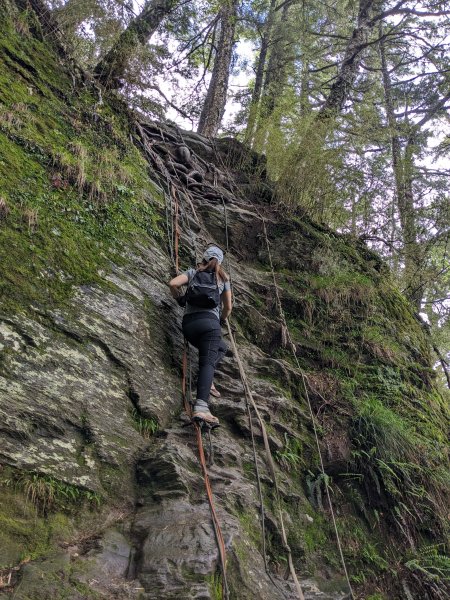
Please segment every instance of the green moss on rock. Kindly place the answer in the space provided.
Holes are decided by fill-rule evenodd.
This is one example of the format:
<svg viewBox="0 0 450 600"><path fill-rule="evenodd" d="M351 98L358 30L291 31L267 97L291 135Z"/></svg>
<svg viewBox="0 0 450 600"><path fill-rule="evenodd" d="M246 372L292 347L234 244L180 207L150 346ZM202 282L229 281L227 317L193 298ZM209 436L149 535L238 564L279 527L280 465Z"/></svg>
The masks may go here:
<svg viewBox="0 0 450 600"><path fill-rule="evenodd" d="M47 516L43 516L37 511L36 507L23 493L6 488L2 484L0 491L2 499L0 511L0 568L5 568L15 566L20 563L47 556L56 550L59 543L68 539L73 532L73 526L69 517L59 512L53 513Z"/></svg>
<svg viewBox="0 0 450 600"><path fill-rule="evenodd" d="M5 27L0 34L0 195L9 210L7 216L0 224L0 260L2 267L0 293L3 311L12 312L38 306L58 305L68 300L76 286L95 283L105 285L98 271L108 268L109 259L120 260L121 248L150 236L162 239L163 235L159 225L162 201L158 191L148 179L148 166L141 154L129 141L129 122L106 104L97 104L93 89L77 94L70 73L62 69L46 43L30 36L25 38L17 34L13 28Z"/></svg>

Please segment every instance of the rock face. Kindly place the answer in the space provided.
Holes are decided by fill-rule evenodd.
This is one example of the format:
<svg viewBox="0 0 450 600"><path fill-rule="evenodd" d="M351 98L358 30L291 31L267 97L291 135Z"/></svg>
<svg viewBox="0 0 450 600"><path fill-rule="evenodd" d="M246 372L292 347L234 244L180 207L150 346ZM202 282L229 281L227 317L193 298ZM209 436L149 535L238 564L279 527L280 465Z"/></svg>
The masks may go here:
<svg viewBox="0 0 450 600"><path fill-rule="evenodd" d="M30 161L3 192L18 209L0 228L3 242L11 230L28 250L21 267L25 277L5 261L1 287L10 291L0 314L0 453L1 469L0 597L24 600L115 598L214 600L221 597L220 565L193 429L185 425L181 399L182 311L168 294L167 282L173 272L175 211L179 211L181 267L192 266L210 240L228 247L225 266L231 274L235 300L233 320L238 346L253 394L265 422L279 480L281 508L294 561L307 600L342 600L348 597L324 491L332 475L332 495L347 564L353 583L372 598L445 598L441 584L420 577L407 563L406 552L440 539L438 487L432 488L437 497L423 495L423 511L405 500L381 464L396 470L395 462L410 460L406 426L397 414L422 422L415 430L425 456L430 436L438 449L445 446L444 403L434 387L427 340L406 301L397 293L381 260L359 242L311 222L298 211L280 211L262 160L233 140L210 140L165 124L135 123L109 105L93 122L78 123L80 109L60 109L55 88L70 101L70 74L63 70L38 32L23 40L14 29L15 11L2 39L6 71L17 79L14 95L31 85L42 98L18 132L3 118L1 128L7 165L15 152ZM222 396L212 406L222 425L204 444L211 462L209 473L228 556L228 579L231 600L298 598L291 580L285 578L286 560L274 490L258 425L253 422L265 515L265 550L261 536L260 502L244 390L234 357L226 356L215 380ZM121 154L111 156L116 175L125 164L129 174L111 188L110 204L92 209L91 186L76 192L71 157L59 158L60 184L48 183L50 144L54 144L46 101L53 106L61 132L98 143L105 153L119 145ZM15 195L32 170L42 202L37 233L20 224L23 196ZM266 220L277 285L304 376L294 365L278 315L262 218ZM406 446L389 461L377 446L379 428ZM317 423L327 477L319 469L303 376ZM32 71L31 57L37 46L44 59ZM1 117L15 100L3 91ZM388 570L392 546L396 549L397 570ZM446 468L430 453L426 467ZM35 290L27 288L27 274L36 273ZM69 256L73 237L79 241L74 256ZM56 282L70 292L56 295ZM405 506L403 520L398 518L397 506ZM67 238L67 221L75 223ZM95 168L85 157L84 169ZM197 359L191 350L192 372Z"/></svg>

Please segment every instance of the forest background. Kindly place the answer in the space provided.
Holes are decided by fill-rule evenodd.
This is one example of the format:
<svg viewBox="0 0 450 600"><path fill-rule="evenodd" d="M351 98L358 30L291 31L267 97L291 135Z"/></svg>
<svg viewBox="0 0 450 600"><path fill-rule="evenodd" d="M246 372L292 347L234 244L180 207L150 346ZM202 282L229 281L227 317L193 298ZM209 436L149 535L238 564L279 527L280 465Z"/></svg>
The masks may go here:
<svg viewBox="0 0 450 600"><path fill-rule="evenodd" d="M80 66L100 84L98 89L123 97L131 107L152 119L168 120L208 136L231 135L266 157L269 176L276 184L276 200L286 208L302 209L315 219L349 235L359 236L386 259L400 287L413 303L431 332L442 381L450 387L450 262L449 258L450 222L449 182L450 126L450 7L446 1L342 0L335 2L311 0L151 0L146 2L126 0L32 0L55 20L66 48Z"/></svg>

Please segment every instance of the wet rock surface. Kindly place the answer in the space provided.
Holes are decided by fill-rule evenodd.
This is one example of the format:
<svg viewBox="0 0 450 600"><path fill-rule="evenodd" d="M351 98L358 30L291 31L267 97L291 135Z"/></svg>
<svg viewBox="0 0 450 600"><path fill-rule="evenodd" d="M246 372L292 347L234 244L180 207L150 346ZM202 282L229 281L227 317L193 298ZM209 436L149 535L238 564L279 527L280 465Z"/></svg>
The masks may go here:
<svg viewBox="0 0 450 600"><path fill-rule="evenodd" d="M154 242L149 236L126 249L119 264L112 263L100 273L101 283L77 287L68 306L0 316L0 394L2 401L0 461L5 467L38 474L71 487L62 490L83 490L84 497L102 500L112 515L91 531L63 536L48 556L22 563L20 549L14 547L0 576L15 575L0 597L27 600L107 598L157 600L216 600L220 593L220 564L193 428L186 425L181 403L182 311L168 293L167 282L173 273L174 245ZM323 482L317 472L317 459L304 381L286 349L286 336L277 314L275 291L261 217L265 216L282 304L296 333L295 351L308 372L307 387L322 430L322 450L327 470L334 475L344 472L352 452L347 430L348 410L336 404L338 383L331 373L340 358L332 346L334 338L346 344L345 332L334 334L340 320L363 319L375 312L372 287L379 283L381 264L367 261L341 237L297 214L286 219L271 207L271 188L266 178L264 161L233 140L212 141L167 125L136 124L140 146L153 169L158 190L171 181L171 194L166 194L168 222L179 211L181 268L188 268L198 261L206 244L213 241L228 249L225 265L233 280L235 334L250 386L267 429L269 444L276 461L280 497L277 501L263 448L263 435L253 416L251 424L235 358L226 356L215 378L222 397L211 402L212 411L220 418L221 426L205 444L213 493L228 555L228 578L231 600L275 600L298 598L292 580L286 577L286 556L280 529L279 504L306 600L344 600L348 594L334 547L322 564L311 559L319 544L334 544L323 501ZM358 282L338 292L310 275L331 279L344 271ZM264 502L265 550L262 543L260 494L255 475L255 458ZM190 351L193 373L196 369L196 352ZM93 512L80 503L81 516ZM405 351L418 356L413 343ZM314 314L320 301L322 314ZM257 446L253 456L251 435Z"/></svg>
<svg viewBox="0 0 450 600"><path fill-rule="evenodd" d="M168 294L167 281L173 276L178 223L180 269L194 266L210 241L226 248L225 266L233 282L234 307L232 324L251 391L265 424L280 492L277 496L263 445L263 432L246 404L236 362L229 354L218 369L216 383L222 397L212 400L212 410L221 420L220 429L204 439L212 491L227 550L227 576L231 600L298 598L291 578L286 575L286 548L281 530L282 515L293 560L307 600L345 600L347 592L326 496L329 484L349 573L363 598L398 600L442 600L450 595L423 568L422 557L440 558L445 499L446 407L434 381L427 338L379 257L352 236L341 235L309 219L299 207L281 205L267 176L265 160L232 138L212 140L173 126L141 120L116 96L106 95L71 63L62 48L40 0L25 3L0 0L2 27L0 33L0 202L5 207L0 224L0 553L0 598L28 600L218 599L222 595L220 566L194 432L186 423L181 401L182 311ZM321 472L310 413L314 415L326 474ZM278 311L278 293L293 345ZM196 373L196 351L190 352L191 372ZM270 260L262 216L268 233Z"/></svg>
<svg viewBox="0 0 450 600"><path fill-rule="evenodd" d="M161 599L212 599L219 584L218 552L199 464L193 428L183 426L181 415L180 375L182 340L180 328L181 310L169 296L166 284L171 272L170 257L158 246L139 244L128 252L125 266L112 265L103 275L107 286L85 286L77 290L69 309L50 310L31 317L0 318L0 342L7 351L2 364L0 391L9 400L1 428L1 460L12 467L35 471L114 499L114 503L132 508L120 531L108 529L96 536L94 546L81 554L77 546L63 550L58 556L22 567L18 598L51 598L59 584L68 592L67 598L88 598L88 588L102 597ZM254 206L229 190L235 187L232 172L224 173L223 162L232 160L228 154L219 159L218 148L195 134L172 133L176 142L169 143L166 130L164 149L159 156L179 174L189 167L188 201L182 202L182 246L193 262L207 240L226 245L225 202L231 252L226 256L233 280L236 300L235 312L249 325L250 339L238 335L243 356L261 412L270 426L270 444L274 452L283 450L284 436L293 427L292 414L304 412L272 383L282 370L288 379L297 377L283 361L270 361L280 327L265 314L265 308L251 306L261 293L270 294L270 278L242 263L242 256L257 256L260 248L260 222ZM213 408L223 426L213 434L210 476L229 559L228 566L232 598L282 599L296 597L292 583L275 570L268 575L261 552L259 500L252 464L249 423L242 386L234 359L228 356L218 372L217 384L223 395L214 401ZM136 418L157 420L160 429L154 438L144 439L136 429ZM262 449L261 431L255 426L258 465L269 494L271 486ZM305 598L342 599L343 593L324 594L312 580L305 582ZM267 508L266 519L274 544L281 544L276 516ZM309 505L299 485L294 495L302 511ZM280 472L282 493L293 495L289 479ZM78 581L85 591L70 591L70 579ZM196 234L184 226L192 217L196 223ZM153 139L162 129L153 128ZM292 415L288 424L282 413ZM192 350L194 372L196 358Z"/></svg>

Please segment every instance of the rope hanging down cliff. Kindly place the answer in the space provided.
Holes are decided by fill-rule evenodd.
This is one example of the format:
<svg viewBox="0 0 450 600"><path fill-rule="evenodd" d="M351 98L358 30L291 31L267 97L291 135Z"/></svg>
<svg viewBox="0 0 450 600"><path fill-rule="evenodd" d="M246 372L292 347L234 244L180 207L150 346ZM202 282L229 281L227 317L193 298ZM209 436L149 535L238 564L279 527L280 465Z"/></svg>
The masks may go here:
<svg viewBox="0 0 450 600"><path fill-rule="evenodd" d="M311 402L306 382L306 377L300 365L297 355L295 346L290 335L278 290L271 254L265 219L261 217L271 271L275 292L276 305L280 316L288 344L292 352L297 368L300 373L310 414L317 449L320 463L320 469L326 483L325 487L327 499L329 506L340 556L351 598L355 600L355 598L350 581L339 534L333 507L330 496L321 449L313 411Z"/></svg>
<svg viewBox="0 0 450 600"><path fill-rule="evenodd" d="M214 503L211 485L210 483L203 446L202 433L202 429L199 423L192 421L192 410L190 398L188 398L186 380L187 382L187 343L186 341L183 354L182 389L182 393L184 408L192 423L195 429L196 439L198 447L200 462L209 504L214 532L218 547L222 573L222 599L228 600L229 596L229 590L226 573L226 550L223 536Z"/></svg>
<svg viewBox="0 0 450 600"><path fill-rule="evenodd" d="M254 410L262 430L271 473L274 484L284 547L287 552L289 569L294 581L299 600L305 600L294 568L291 551L288 545L281 506L281 502L274 464L269 445L266 429L250 390L229 322L226 321L234 353L244 385L247 408L252 436L254 459L257 476L261 510L261 521L263 536L264 563L268 574L274 585L283 592L271 575L268 568L265 550L264 509L262 494L262 487L258 468L250 405ZM199 450L199 454L211 511L213 525L220 556L222 569L222 597L228 597L228 588L226 576L226 559L224 542L214 505L203 448L201 426L194 421ZM173 229L174 237L172 246L175 250L175 264L178 272L178 252L180 231L178 225L178 216L179 212L178 197L175 190L171 188L172 193L175 203L174 218L174 225ZM187 394L186 380L187 366L187 351L186 344L183 359L183 380L182 384L184 408L192 422L192 409ZM228 222L226 216L226 209L224 205L227 247L228 249Z"/></svg>
<svg viewBox="0 0 450 600"><path fill-rule="evenodd" d="M260 498L261 512L261 520L263 539L263 548L265 548L264 509L262 494L262 489L257 462L256 449L252 426L252 418L249 406L253 408L262 431L269 468L275 491L275 497L278 510L282 541L287 554L287 561L295 586L297 594L299 600L304 600L304 596L294 568L291 550L288 544L284 522L279 489L273 458L270 449L266 427L253 398L239 354L229 321L226 321L234 355L239 368L241 379L244 385L245 395L251 430L255 465L258 482L258 490ZM228 590L226 575L226 567L225 546L214 506L203 449L200 425L194 421L199 449L199 454L210 506L213 524L221 560L222 570L223 595L228 595ZM174 215L174 226L172 230L174 237L173 241L174 257L175 266L178 274L178 254L180 230L178 225L179 203L175 189L171 186L171 202L173 197L175 201L175 210L171 208L170 212ZM186 413L192 418L192 410L186 394L187 353L185 348L183 359L183 400ZM228 251L228 221L225 203L223 201L224 209L226 243ZM272 577L268 568L266 555L264 551L264 562L267 573L274 584L282 591Z"/></svg>
<svg viewBox="0 0 450 600"><path fill-rule="evenodd" d="M179 274L179 244L180 238L179 215L179 201L177 191L172 183L171 177L162 160L147 142L147 137L140 123L136 122L136 128L139 134L139 143L150 160L165 179L165 185L167 193L163 186L161 190L166 203L166 219L169 253L177 274ZM215 507L203 446L201 427L197 422L192 422L195 430L200 462L209 504L214 532L218 547L222 576L222 600L229 600L229 588L226 573L226 550L223 536ZM192 417L192 410L187 395L186 382L187 360L186 346L183 356L182 396L186 413ZM174 200L174 207L172 197Z"/></svg>
<svg viewBox="0 0 450 600"><path fill-rule="evenodd" d="M325 481L327 481L314 415L306 381L306 377L301 367L296 353L296 349L293 343L282 306L277 286L267 231L265 218L260 216L263 226L264 235L266 244L275 292L276 303L282 325L282 336L288 344L292 352L298 370L301 376L302 382L304 388L314 432L315 440L319 458L321 471ZM328 483L326 483L326 494L329 506L341 561L349 591L350 597L354 600L355 598L350 581L339 534L333 507L330 496ZM225 228L226 234L226 248L228 253L229 240L228 233L228 222L226 205L223 200ZM263 433L264 444L266 440L264 424L259 415L255 404L256 413L260 422ZM273 462L272 458L268 456L269 467L273 468ZM264 524L262 524L263 542L264 547ZM242 367L241 377L245 377L245 373ZM221 159L222 166L226 169L228 169ZM244 389L248 388L244 383ZM217 152L215 156L219 159ZM230 329L230 339L232 338ZM252 205L256 208L252 201ZM270 448L268 450L270 454Z"/></svg>
<svg viewBox="0 0 450 600"><path fill-rule="evenodd" d="M294 357L298 371L300 372L310 413L320 464L322 474L326 481L323 459L320 447L319 439L309 394L306 383L306 379L297 357L294 345L292 341L280 299L276 282L265 221L264 217L260 217L263 223L265 239L267 246L271 271L274 283L276 302L287 340ZM243 384L246 397L250 402L256 414L261 429L269 467L273 480L278 504L280 504L279 492L273 459L271 453L265 426L252 395L233 335L230 324L227 319L228 332L240 373ZM328 485L326 485L326 493L336 537L339 552L349 591L351 598L354 600L355 598L350 581L342 547ZM281 508L279 508L279 515L283 542L288 555L288 562L290 571L295 583L300 600L304 599L301 587L296 576L295 569L293 565L291 552L287 541ZM228 243L228 232L227 234L227 245ZM259 474L257 471L257 476L259 480ZM263 538L265 537L263 528ZM224 209L226 213L225 204Z"/></svg>
<svg viewBox="0 0 450 600"><path fill-rule="evenodd" d="M279 589L279 586L274 579L269 569L266 552L265 513L261 477L257 459L257 454L251 410L253 408L262 432L265 450L267 455L269 467L273 480L281 527L283 544L288 556L288 567L294 581L299 600L304 600L303 592L297 577L293 563L291 551L287 539L283 518L278 484L275 471L275 467L268 440L266 428L253 397L233 334L229 318L226 323L233 351L238 367L240 375L244 388L246 406L249 422L249 426L252 443L252 448L260 507L260 514L263 560L266 572L273 584ZM227 268L231 280L231 266L228 258L229 246L228 215L225 201L222 199L224 214L226 249L225 247L225 255L227 263ZM279 590L284 594L285 590Z"/></svg>
<svg viewBox="0 0 450 600"><path fill-rule="evenodd" d="M214 532L218 548L222 574L222 600L228 600L229 596L229 588L227 580L226 567L226 550L223 536L220 524L215 507L203 446L202 431L200 424L192 420L192 409L190 401L187 396L187 388L186 384L187 376L187 342L185 342L183 357L182 380L182 392L183 402L186 413L190 418L195 430L200 462L208 500ZM177 275L179 272L179 245L180 231L178 222L179 208L178 197L173 187L172 190L175 200L174 223L174 262Z"/></svg>
<svg viewBox="0 0 450 600"><path fill-rule="evenodd" d="M227 327L234 354L237 362L246 397L250 403L254 411L261 429L263 438L264 446L266 452L268 465L274 486L279 515L283 545L288 557L288 562L289 570L293 578L299 600L304 600L304 596L296 574L292 558L291 550L288 544L281 506L281 501L275 467L264 422L261 416L250 389L246 375L238 350L230 324L227 319Z"/></svg>

